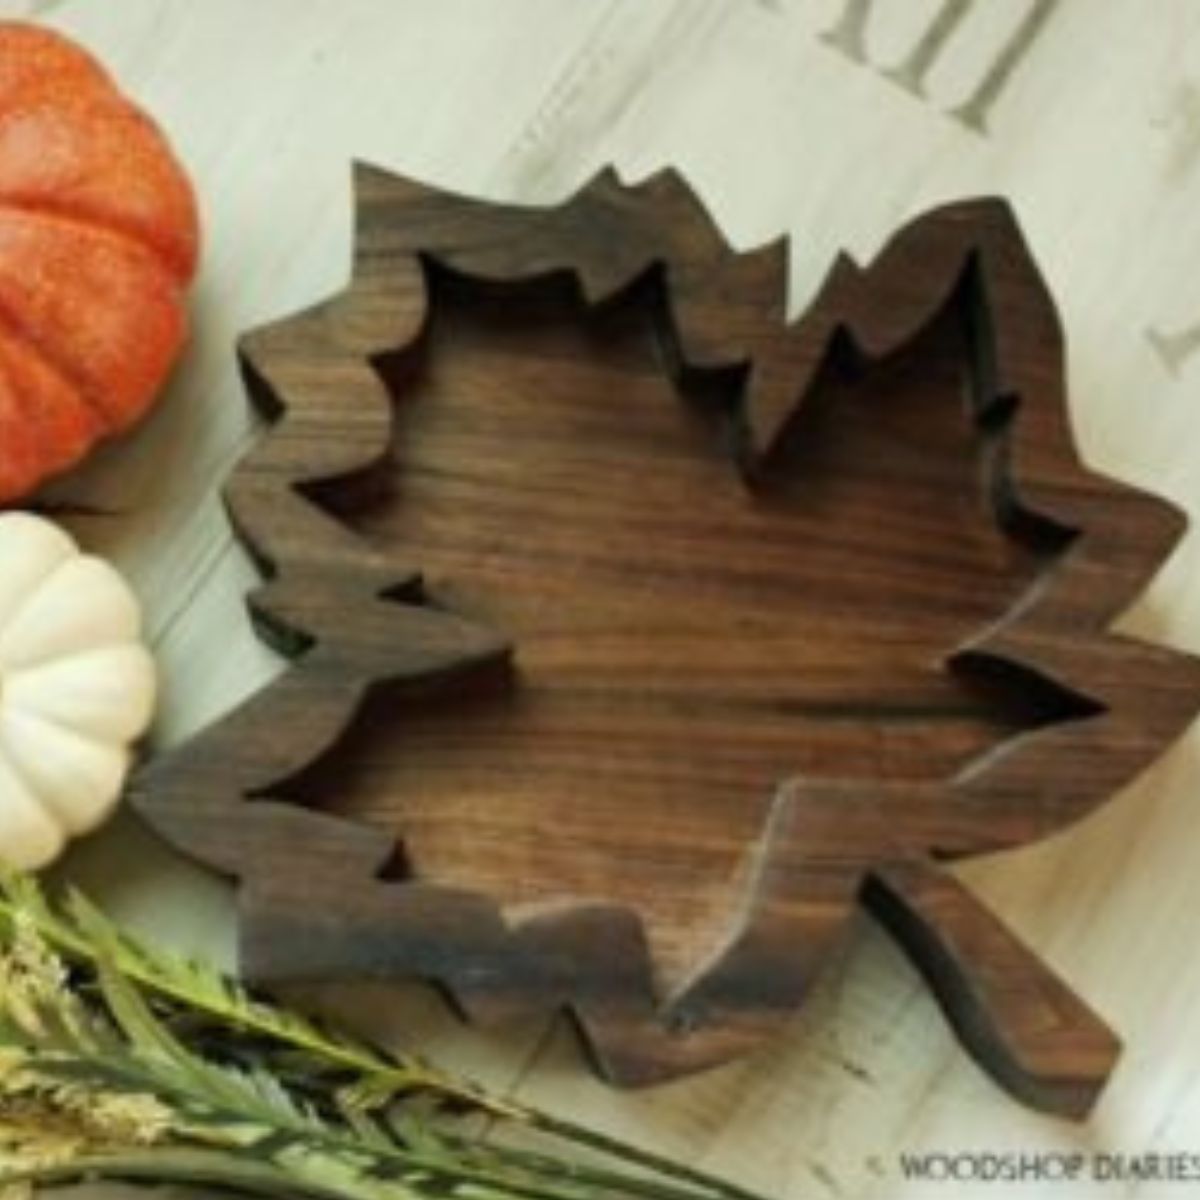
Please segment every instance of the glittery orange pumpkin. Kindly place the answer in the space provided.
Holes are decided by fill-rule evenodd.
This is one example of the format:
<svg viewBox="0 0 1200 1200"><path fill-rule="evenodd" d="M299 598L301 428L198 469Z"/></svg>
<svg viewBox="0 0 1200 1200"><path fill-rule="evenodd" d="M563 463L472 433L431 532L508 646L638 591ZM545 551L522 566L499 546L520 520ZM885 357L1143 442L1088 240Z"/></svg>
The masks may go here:
<svg viewBox="0 0 1200 1200"><path fill-rule="evenodd" d="M25 22L0 22L0 502L15 499L79 460L98 439L127 428L146 412L187 337L183 293L195 270L198 236L196 207L190 183L159 129L124 96L96 60L64 37Z"/></svg>

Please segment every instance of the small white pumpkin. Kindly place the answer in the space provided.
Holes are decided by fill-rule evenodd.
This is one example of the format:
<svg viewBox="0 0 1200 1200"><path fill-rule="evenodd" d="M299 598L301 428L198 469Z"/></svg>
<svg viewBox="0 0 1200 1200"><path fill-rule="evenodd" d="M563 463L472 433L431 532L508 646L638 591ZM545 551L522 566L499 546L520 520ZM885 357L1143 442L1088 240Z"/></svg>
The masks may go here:
<svg viewBox="0 0 1200 1200"><path fill-rule="evenodd" d="M156 687L154 661L140 640L141 622L138 602L122 577L105 561L81 552L69 535L49 520L25 512L0 513L0 861L26 870L40 869L59 855L68 840L96 828L115 808L131 761L130 744L146 729L153 711Z"/></svg>

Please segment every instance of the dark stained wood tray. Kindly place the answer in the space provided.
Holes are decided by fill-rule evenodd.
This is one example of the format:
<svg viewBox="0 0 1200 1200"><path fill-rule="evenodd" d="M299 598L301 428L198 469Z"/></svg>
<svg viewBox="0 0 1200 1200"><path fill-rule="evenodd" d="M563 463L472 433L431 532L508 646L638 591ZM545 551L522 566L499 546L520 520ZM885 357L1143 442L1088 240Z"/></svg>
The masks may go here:
<svg viewBox="0 0 1200 1200"><path fill-rule="evenodd" d="M249 390L273 426L228 483L229 510L268 580L250 601L259 629L296 661L280 680L137 778L134 802L163 836L240 881L243 970L254 980L416 976L439 982L472 1019L494 1021L533 1008L568 1006L604 1074L639 1085L720 1062L753 1047L798 1005L859 899L879 917L921 968L967 1047L1012 1092L1032 1105L1078 1117L1090 1107L1118 1052L1112 1032L942 867L946 861L1040 839L1090 812L1179 733L1200 702L1197 661L1108 630L1182 533L1173 508L1085 469L1073 448L1063 387L1062 335L1054 307L1006 205L990 199L935 210L902 229L868 267L841 258L802 317L786 321L786 245L734 255L683 182L669 173L628 189L607 173L556 209L474 203L360 167L353 283L333 300L247 336L241 347Z"/></svg>

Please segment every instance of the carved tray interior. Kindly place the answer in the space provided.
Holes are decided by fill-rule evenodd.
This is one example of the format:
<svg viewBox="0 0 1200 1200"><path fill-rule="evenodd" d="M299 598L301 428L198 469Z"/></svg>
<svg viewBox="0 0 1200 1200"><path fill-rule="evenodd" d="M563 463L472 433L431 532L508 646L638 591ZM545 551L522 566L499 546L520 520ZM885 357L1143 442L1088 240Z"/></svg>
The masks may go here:
<svg viewBox="0 0 1200 1200"><path fill-rule="evenodd" d="M398 405L389 461L375 496L344 515L376 547L421 566L428 601L502 631L515 648L507 669L483 668L429 695L382 694L326 763L285 793L395 832L404 857L392 873L481 890L507 907L586 900L614 901L643 914L661 991L670 993L730 926L777 786L792 776L939 781L1014 731L1089 711L1094 704L1024 676L996 688L947 655L1035 589L1065 541L1002 528L989 483L1000 435L975 419L963 319L952 308L910 347L865 370L841 355L822 374L785 446L751 483L737 469L736 378L679 390L665 374L661 298L654 285L630 289L599 313L589 313L563 282L487 287L439 276L431 292L431 324L420 352L382 364Z"/></svg>
<svg viewBox="0 0 1200 1200"><path fill-rule="evenodd" d="M1042 837L1081 817L1140 769L1195 711L1200 681L1194 661L1108 632L1183 528L1170 507L1086 471L1070 443L1057 316L1006 208L989 201L943 209L907 226L868 268L841 261L798 322L784 321L782 247L737 258L674 176L629 189L603 177L558 210L507 209L461 201L373 172L361 172L355 282L340 298L251 336L244 345L249 384L275 426L230 483L230 511L271 581L253 600L261 626L297 660L280 682L140 776L136 803L166 837L242 880L244 966L261 979L357 974L432 977L477 1019L566 1004L608 1076L639 1083L721 1061L754 1045L797 1005L861 896L923 970L968 1048L1013 1092L1037 1106L1079 1116L1093 1102L1117 1052L1106 1026L938 864Z"/></svg>

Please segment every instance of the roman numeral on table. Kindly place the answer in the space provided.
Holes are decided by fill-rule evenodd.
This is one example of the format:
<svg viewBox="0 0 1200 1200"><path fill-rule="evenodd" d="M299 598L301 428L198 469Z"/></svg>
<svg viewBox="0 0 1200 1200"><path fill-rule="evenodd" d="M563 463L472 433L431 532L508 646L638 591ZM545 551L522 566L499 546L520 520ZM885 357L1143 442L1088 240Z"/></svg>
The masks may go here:
<svg viewBox="0 0 1200 1200"><path fill-rule="evenodd" d="M919 99L927 99L926 84L931 70L957 32L977 6L975 0L945 0L906 55L893 66L881 66L873 62L867 45L868 31L875 0L846 0L840 20L821 34L822 40L854 62L869 67ZM964 100L947 111L948 115L981 135L987 135L989 113L1057 7L1060 0L1033 0L1004 42L997 46L987 68Z"/></svg>

